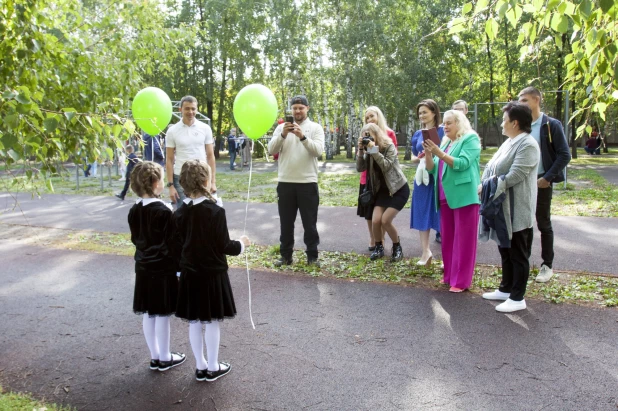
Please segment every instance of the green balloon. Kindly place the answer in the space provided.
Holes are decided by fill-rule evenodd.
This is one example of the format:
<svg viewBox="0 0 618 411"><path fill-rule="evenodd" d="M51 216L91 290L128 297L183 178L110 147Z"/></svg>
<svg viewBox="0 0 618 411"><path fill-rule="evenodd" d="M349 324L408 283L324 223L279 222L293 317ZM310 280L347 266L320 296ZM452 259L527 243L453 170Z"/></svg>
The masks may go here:
<svg viewBox="0 0 618 411"><path fill-rule="evenodd" d="M162 132L167 126L171 120L172 116L172 104L168 95L161 89L154 87L147 87L138 92L132 103L132 114L135 121L140 128L149 135L156 135Z"/></svg>
<svg viewBox="0 0 618 411"><path fill-rule="evenodd" d="M271 90L260 84L252 84L243 88L237 95L234 101L233 108L234 117L241 130L252 140L256 140L263 136L272 126L277 118L278 110L277 100Z"/></svg>

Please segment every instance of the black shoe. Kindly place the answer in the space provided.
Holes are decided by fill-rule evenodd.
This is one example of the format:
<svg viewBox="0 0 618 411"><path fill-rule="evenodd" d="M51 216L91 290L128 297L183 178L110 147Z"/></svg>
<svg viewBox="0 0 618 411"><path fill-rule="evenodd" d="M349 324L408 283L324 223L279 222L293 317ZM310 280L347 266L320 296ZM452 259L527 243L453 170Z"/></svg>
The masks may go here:
<svg viewBox="0 0 618 411"><path fill-rule="evenodd" d="M165 371L178 365L182 364L186 359L186 358L185 354L179 353L171 353L171 360L169 361L160 361L159 359L159 371Z"/></svg>
<svg viewBox="0 0 618 411"><path fill-rule="evenodd" d="M441 243L442 239L441 240L441 235L440 233L436 233L435 240L435 242L440 243Z"/></svg>
<svg viewBox="0 0 618 411"><path fill-rule="evenodd" d="M195 373L197 382L198 381L205 381L206 379L206 375L207 369L202 370L196 369Z"/></svg>
<svg viewBox="0 0 618 411"><path fill-rule="evenodd" d="M117 194L114 196L118 198L123 201L124 201L124 196L120 195L121 194Z"/></svg>
<svg viewBox="0 0 618 411"><path fill-rule="evenodd" d="M371 252L375 251L376 247L375 245L373 246L368 247L368 251L372 251Z"/></svg>
<svg viewBox="0 0 618 411"><path fill-rule="evenodd" d="M150 369L153 370L158 370L160 363L161 362L157 359L151 359L150 364Z"/></svg>
<svg viewBox="0 0 618 411"><path fill-rule="evenodd" d="M395 262L400 261L403 257L403 251L401 246L400 243L394 243L393 246L392 253L391 262Z"/></svg>
<svg viewBox="0 0 618 411"><path fill-rule="evenodd" d="M317 258L308 258L307 263L308 266L316 266L314 267L320 268L321 266Z"/></svg>
<svg viewBox="0 0 618 411"><path fill-rule="evenodd" d="M219 370L217 371L210 371L206 370L205 373L205 380L209 382L215 381L230 372L232 366L228 363L223 362L219 362Z"/></svg>
<svg viewBox="0 0 618 411"><path fill-rule="evenodd" d="M371 254L369 259L373 261L384 256L384 248L382 244L376 244L375 249Z"/></svg>
<svg viewBox="0 0 618 411"><path fill-rule="evenodd" d="M274 266L277 267L281 267L285 265L292 265L293 261L290 257L290 259L285 259L287 258L280 257L279 259L274 262Z"/></svg>

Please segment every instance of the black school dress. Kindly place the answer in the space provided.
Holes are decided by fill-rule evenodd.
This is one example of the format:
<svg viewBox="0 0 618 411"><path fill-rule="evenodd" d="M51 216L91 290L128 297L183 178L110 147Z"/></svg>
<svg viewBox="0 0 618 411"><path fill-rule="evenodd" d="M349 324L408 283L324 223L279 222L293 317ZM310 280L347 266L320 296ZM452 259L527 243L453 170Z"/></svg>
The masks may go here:
<svg viewBox="0 0 618 411"><path fill-rule="evenodd" d="M128 220L131 232L131 240L136 247L135 256L135 271L136 275L134 295L133 310L136 314L148 314L152 316L169 316L175 312L177 303L178 281L176 274L178 270L178 259L173 247L173 232L172 211L161 199L142 199L129 210Z"/></svg>
<svg viewBox="0 0 618 411"><path fill-rule="evenodd" d="M228 275L228 267L226 255L240 255L242 248L241 243L230 239L226 219L225 210L207 198L203 197L195 200L185 201L185 205L177 210L174 215L174 222L177 238L181 249L180 268L181 272L176 316L188 322L196 322L209 323L213 321L221 321L225 318L232 318L237 314L231 286Z"/></svg>

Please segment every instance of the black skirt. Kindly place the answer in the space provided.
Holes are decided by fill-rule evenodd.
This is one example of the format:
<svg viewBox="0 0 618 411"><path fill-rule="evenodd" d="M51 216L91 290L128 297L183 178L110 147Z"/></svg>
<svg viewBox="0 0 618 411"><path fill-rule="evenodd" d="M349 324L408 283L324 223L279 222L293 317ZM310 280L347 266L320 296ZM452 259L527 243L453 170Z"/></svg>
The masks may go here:
<svg viewBox="0 0 618 411"><path fill-rule="evenodd" d="M394 208L401 211L407 203L410 196L410 191L408 183L407 183L402 187L395 193L391 196L385 183L382 185L376 195L376 199L374 205L385 208Z"/></svg>
<svg viewBox="0 0 618 411"><path fill-rule="evenodd" d="M375 206L371 205L367 206L362 206L358 201L357 208L357 215L367 220L372 220L373 208ZM364 190L366 186L366 184L360 184L359 192L359 196L361 195Z"/></svg>
<svg viewBox="0 0 618 411"><path fill-rule="evenodd" d="M182 270L179 283L178 302L175 316L189 322L196 322L209 323L213 321L221 321L226 318L233 318L236 314L236 309L231 286L227 272L213 272L205 273L188 270Z"/></svg>
<svg viewBox="0 0 618 411"><path fill-rule="evenodd" d="M175 272L171 271L158 272L148 271L136 271L136 277L134 294L133 311L137 314L147 314L152 317L163 316L169 316L175 313L177 304L178 290L178 279Z"/></svg>

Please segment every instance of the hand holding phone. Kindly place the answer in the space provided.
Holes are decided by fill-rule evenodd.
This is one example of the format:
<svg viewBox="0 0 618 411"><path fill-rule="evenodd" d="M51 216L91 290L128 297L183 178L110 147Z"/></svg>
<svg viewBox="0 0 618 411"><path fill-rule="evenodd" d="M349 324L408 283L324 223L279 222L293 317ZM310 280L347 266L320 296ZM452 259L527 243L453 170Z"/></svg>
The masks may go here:
<svg viewBox="0 0 618 411"><path fill-rule="evenodd" d="M432 128L430 129L425 129L421 130L424 142L425 141L430 140L436 145L439 147L441 143L440 139L438 135L437 130L436 128Z"/></svg>

